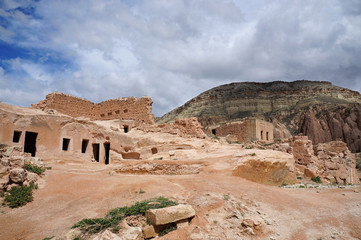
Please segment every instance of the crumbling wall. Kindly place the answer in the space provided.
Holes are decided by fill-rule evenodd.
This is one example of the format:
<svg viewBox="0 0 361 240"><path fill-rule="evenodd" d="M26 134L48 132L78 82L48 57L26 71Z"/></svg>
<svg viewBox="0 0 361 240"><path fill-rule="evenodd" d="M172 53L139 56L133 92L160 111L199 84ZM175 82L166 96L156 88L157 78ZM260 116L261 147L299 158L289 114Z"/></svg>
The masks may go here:
<svg viewBox="0 0 361 240"><path fill-rule="evenodd" d="M94 105L94 108L92 110L93 119L99 120L124 119L137 120L152 124L156 122L152 113L152 102L151 98L147 97L138 98L132 97L128 98L121 98L108 100Z"/></svg>
<svg viewBox="0 0 361 240"><path fill-rule="evenodd" d="M36 104L32 104L30 108L34 108L44 110L53 109L59 112L70 116L77 117L82 116L92 118L92 110L95 104L85 99L80 98L57 92L55 92L47 95L45 100L43 100Z"/></svg>
<svg viewBox="0 0 361 240"><path fill-rule="evenodd" d="M130 119L151 124L155 124L155 119L152 113L152 101L150 97L135 98L135 97L111 99L97 104L88 101L88 100L57 92L55 92L47 95L45 100L31 106L33 108L44 110L53 109L61 113L74 117L86 117L92 120Z"/></svg>

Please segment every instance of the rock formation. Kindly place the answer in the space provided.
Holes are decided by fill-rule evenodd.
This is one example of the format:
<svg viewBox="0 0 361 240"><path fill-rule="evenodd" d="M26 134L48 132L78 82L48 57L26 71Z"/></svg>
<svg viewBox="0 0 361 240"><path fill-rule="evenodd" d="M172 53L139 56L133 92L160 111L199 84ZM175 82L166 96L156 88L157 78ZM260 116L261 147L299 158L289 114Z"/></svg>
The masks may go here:
<svg viewBox="0 0 361 240"><path fill-rule="evenodd" d="M275 138L286 136L290 134L279 124L283 124L294 136L300 133L307 136L312 140L314 144L336 140L344 141L352 152L361 152L361 97L360 93L343 88L335 86L329 82L309 81L301 80L292 82L278 82L262 83L246 82L226 84L206 91L179 107L166 114L158 120L158 123L169 122L179 118L197 117L200 123L205 127L226 121L233 121L251 116L268 120L275 123Z"/></svg>

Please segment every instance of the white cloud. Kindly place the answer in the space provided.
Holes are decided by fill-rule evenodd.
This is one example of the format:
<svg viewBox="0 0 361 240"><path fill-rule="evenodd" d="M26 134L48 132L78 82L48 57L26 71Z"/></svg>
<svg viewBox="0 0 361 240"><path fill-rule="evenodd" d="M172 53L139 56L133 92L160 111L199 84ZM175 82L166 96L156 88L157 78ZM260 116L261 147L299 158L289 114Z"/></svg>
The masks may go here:
<svg viewBox="0 0 361 240"><path fill-rule="evenodd" d="M7 87L4 91L15 91L13 82L19 82L23 84L16 84L16 90L25 92L31 87L39 100L44 97L46 91L56 90L74 94L95 101L100 101L115 97L150 95L154 102L153 108L156 115L161 115L205 90L215 86L233 81L262 81L308 79L332 81L336 84L359 90L355 87L361 80L361 48L359 42L361 38L361 13L356 1L340 1L336 0L322 1L278 1L182 0L132 1L128 4L115 0L104 1L88 0L77 1L24 1L8 1L0 11L0 16L11 15L11 25L0 27L5 42L25 47L33 51L40 49L44 52L51 51L40 59L22 59L16 58L8 62L12 69L4 68L0 79ZM21 6L34 6L34 15L25 14L19 11L6 11ZM47 67L48 62L56 57L65 59L69 62L59 66ZM23 100L14 99L9 102L29 105L31 97ZM22 75L15 73L21 70Z"/></svg>

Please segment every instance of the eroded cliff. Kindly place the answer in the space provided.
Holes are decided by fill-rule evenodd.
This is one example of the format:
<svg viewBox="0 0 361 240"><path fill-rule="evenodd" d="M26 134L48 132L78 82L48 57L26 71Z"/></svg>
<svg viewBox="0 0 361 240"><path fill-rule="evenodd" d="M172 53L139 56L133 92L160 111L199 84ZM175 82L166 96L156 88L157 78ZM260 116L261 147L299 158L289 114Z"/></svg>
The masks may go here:
<svg viewBox="0 0 361 240"><path fill-rule="evenodd" d="M360 93L344 88L332 85L330 82L300 80L292 82L283 82L279 81L267 83L260 83L246 82L226 84L209 90L192 99L183 105L166 114L158 120L158 123L170 122L178 118L182 118L197 117L204 127L226 121L231 121L247 117L257 117L284 124L291 132L294 135L301 133L308 136L315 144L335 140L340 140L345 141L352 152L359 152L361 148L361 97Z"/></svg>

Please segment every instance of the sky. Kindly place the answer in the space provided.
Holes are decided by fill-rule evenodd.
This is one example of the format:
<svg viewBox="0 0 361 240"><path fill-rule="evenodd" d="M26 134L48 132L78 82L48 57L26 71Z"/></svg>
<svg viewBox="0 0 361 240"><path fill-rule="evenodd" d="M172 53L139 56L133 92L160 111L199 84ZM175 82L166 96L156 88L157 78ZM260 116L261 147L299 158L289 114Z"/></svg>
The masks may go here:
<svg viewBox="0 0 361 240"><path fill-rule="evenodd" d="M153 113L158 117L177 107L206 90L226 83L247 81L258 82L308 80L329 81L336 85L361 92L361 0L163 0L0 0L0 102L26 107L43 99L49 93L57 91L88 99L93 102L99 102L112 98L150 96L153 100Z"/></svg>

